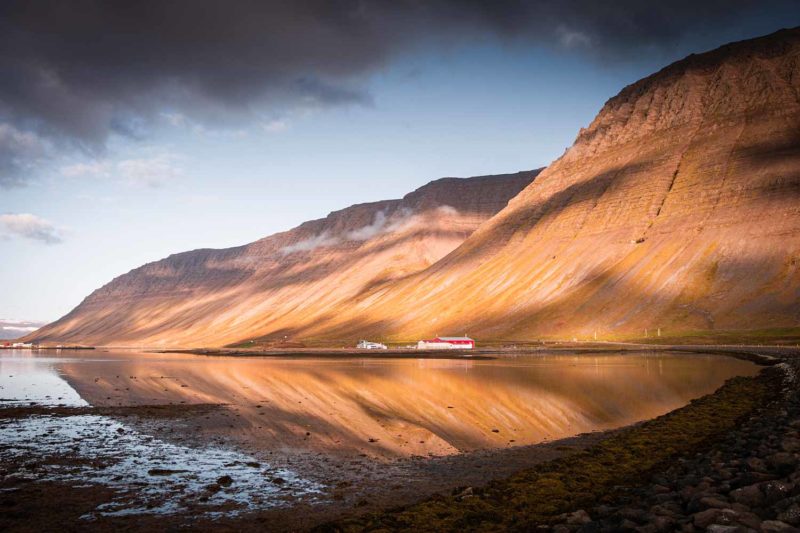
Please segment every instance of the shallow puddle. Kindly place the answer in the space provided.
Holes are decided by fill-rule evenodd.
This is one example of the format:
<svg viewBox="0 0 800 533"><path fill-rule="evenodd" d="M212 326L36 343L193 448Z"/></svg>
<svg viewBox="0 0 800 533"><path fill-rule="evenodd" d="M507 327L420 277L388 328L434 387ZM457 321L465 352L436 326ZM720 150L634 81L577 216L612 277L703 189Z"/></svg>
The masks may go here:
<svg viewBox="0 0 800 533"><path fill-rule="evenodd" d="M25 405L64 406L85 406L89 405L68 382L61 377L54 367L56 363L70 363L70 358L55 358L36 356L22 352L8 350L0 353L0 407Z"/></svg>
<svg viewBox="0 0 800 533"><path fill-rule="evenodd" d="M197 448L173 444L142 432L107 416L89 415L65 416L34 415L29 417L0 420L0 463L23 466L9 477L83 484L99 484L115 489L115 498L84 518L90 519L96 514L111 515L191 512L212 515L231 515L244 511L285 505L298 498L312 498L324 488L319 484L302 478L290 470L273 468L239 452L213 447ZM2 359L0 385L5 407L32 405L81 407L88 405L67 382L49 367L49 360L22 358Z"/></svg>
<svg viewBox="0 0 800 533"><path fill-rule="evenodd" d="M300 478L288 470L271 468L237 452L213 448L199 449L175 445L136 431L108 417L91 415L61 417L49 416L33 416L0 423L0 461L24 460L30 467L23 476L39 480L103 484L117 491L116 499L96 509L100 514L174 513L189 510L230 514L243 510L277 506L299 497L312 495L320 491L320 485Z"/></svg>

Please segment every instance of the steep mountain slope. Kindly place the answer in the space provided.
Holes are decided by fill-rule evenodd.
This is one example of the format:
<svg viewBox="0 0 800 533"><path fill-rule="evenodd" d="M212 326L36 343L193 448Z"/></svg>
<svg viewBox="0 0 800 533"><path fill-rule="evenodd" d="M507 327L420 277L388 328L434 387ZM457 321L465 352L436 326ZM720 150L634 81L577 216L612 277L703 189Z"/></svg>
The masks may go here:
<svg viewBox="0 0 800 533"><path fill-rule="evenodd" d="M435 182L398 201L355 206L244 247L190 252L136 269L94 293L68 316L32 335L31 339L123 344L218 345L257 337L351 341L364 336L410 340L433 334L469 333L479 339L586 338L629 338L660 330L668 336L687 332L800 326L800 28L690 56L628 87L608 101L589 127L580 131L573 147L531 182L532 175Z"/></svg>
<svg viewBox="0 0 800 533"><path fill-rule="evenodd" d="M413 338L434 333L470 333L480 339L558 337L615 338L651 335L659 328L666 334L703 330L793 327L800 325L800 30L793 29L690 56L628 87L607 102L590 126L580 132L573 146L500 212L449 255L427 270L388 286L378 287L331 320L298 330L297 335L342 338L359 331Z"/></svg>
<svg viewBox="0 0 800 533"><path fill-rule="evenodd" d="M438 179L400 199L357 205L244 246L220 250L198 250L177 254L131 271L92 293L68 315L29 336L35 340L107 345L187 346L218 345L269 333L280 338L283 331L329 320L336 309L344 309L360 294L375 286L402 278L425 269L461 244L477 227L505 206L507 202L534 179L538 170L513 174L462 179L450 178Z"/></svg>

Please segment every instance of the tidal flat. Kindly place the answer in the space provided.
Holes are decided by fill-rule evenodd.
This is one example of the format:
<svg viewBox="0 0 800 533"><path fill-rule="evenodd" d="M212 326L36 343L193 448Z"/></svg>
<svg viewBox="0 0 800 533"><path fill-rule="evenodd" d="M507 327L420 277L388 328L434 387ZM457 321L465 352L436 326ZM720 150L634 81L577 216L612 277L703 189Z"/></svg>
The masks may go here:
<svg viewBox="0 0 800 533"><path fill-rule="evenodd" d="M3 490L6 529L24 528L46 515L82 528L103 529L152 523L227 528L305 529L332 523L351 529L367 526L350 515L375 516L390 507L409 506L436 493L450 495L456 487L484 487L538 466L601 445L627 427L667 414L719 389L730 378L739 377L749 384L761 369L751 362L719 355L652 352L517 355L484 361L374 360L284 360L100 351L84 357L16 353L0 358ZM67 489L75 502L46 513L55 495ZM715 429L690 443L708 440Z"/></svg>

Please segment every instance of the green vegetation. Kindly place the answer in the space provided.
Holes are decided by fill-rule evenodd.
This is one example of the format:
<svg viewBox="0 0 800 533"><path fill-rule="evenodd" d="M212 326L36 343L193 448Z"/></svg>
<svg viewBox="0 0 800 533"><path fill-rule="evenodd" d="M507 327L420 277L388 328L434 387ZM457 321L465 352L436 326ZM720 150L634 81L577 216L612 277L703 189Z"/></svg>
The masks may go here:
<svg viewBox="0 0 800 533"><path fill-rule="evenodd" d="M789 327L742 330L696 330L678 331L662 328L658 337L659 328L648 328L648 335L644 337L644 331L638 334L623 334L611 335L600 331L596 340L600 342L623 342L662 345L743 345L800 345L800 327ZM313 339L289 340L260 338L231 344L225 348L240 349L320 348L335 348L352 347L356 342L355 338L347 340ZM479 337L477 347L483 349L513 349L522 350L573 342L571 338L543 336L535 340L514 340ZM416 340L398 340L379 337L380 341L386 343L391 349L416 344ZM594 336L576 335L576 339L583 343L595 341Z"/></svg>
<svg viewBox="0 0 800 533"><path fill-rule="evenodd" d="M706 448L755 409L764 405L776 393L763 375L753 378L734 378L713 394L694 401L687 406L655 419L617 433L593 447L520 473L508 479L492 482L488 486L448 496L437 495L419 504L382 513L362 516L323 526L322 531L385 531L403 529L422 531L531 531L536 525L550 523L560 514L612 500L617 487L643 485L655 471L682 456L688 456Z"/></svg>
<svg viewBox="0 0 800 533"><path fill-rule="evenodd" d="M772 328L728 331L724 330L708 330L673 332L662 331L661 337L654 336L655 330L647 337L629 338L624 340L631 342L636 342L648 344L689 344L738 345L768 344L773 345L795 345L800 344L800 328Z"/></svg>

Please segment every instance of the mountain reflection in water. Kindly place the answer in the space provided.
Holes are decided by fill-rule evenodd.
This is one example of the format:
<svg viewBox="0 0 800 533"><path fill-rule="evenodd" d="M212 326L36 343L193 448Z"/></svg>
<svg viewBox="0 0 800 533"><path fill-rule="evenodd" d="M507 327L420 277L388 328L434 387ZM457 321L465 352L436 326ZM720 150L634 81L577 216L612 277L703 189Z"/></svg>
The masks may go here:
<svg viewBox="0 0 800 533"><path fill-rule="evenodd" d="M457 453L462 451L530 444L591 431L615 428L666 413L718 388L729 377L755 374L760 369L751 363L722 356L670 354L580 355L527 355L486 361L379 359L298 359L211 357L176 354L156 354L120 351L94 354L82 359L71 358L56 366L61 375L92 405L140 405L166 403L225 403L229 408L197 421L197 435L232 437L262 449L366 453L378 457Z"/></svg>

